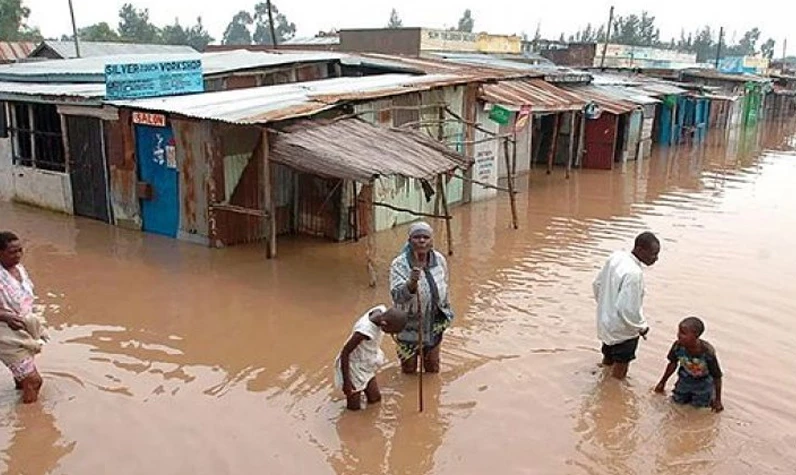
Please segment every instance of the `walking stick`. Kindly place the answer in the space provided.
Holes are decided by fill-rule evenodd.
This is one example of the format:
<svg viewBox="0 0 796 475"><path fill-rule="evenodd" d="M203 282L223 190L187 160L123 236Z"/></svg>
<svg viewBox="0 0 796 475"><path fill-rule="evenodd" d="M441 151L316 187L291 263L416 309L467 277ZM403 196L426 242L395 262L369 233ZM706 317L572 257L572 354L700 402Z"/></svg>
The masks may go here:
<svg viewBox="0 0 796 475"><path fill-rule="evenodd" d="M418 310L419 337L418 338L418 351L419 367L418 396L419 412L422 413L424 409L423 384L424 362L424 351L423 328L423 313L421 305L420 290L420 285L418 281L416 292L416 302ZM415 260L419 265L419 259L416 253L415 256Z"/></svg>

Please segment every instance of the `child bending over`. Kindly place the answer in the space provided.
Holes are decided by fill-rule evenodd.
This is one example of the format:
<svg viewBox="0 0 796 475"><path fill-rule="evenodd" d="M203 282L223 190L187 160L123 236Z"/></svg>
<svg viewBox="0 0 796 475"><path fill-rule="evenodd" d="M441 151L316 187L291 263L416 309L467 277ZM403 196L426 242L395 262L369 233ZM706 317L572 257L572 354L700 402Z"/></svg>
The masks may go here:
<svg viewBox="0 0 796 475"><path fill-rule="evenodd" d="M678 339L672 346L668 355L669 363L660 381L654 390L658 393L664 393L666 383L679 366L678 379L674 387L672 399L676 404L690 404L696 407L710 407L716 412L720 412L724 409L722 402L722 372L713 346L700 338L705 329L704 323L697 317L688 317L679 324Z"/></svg>
<svg viewBox="0 0 796 475"><path fill-rule="evenodd" d="M347 408L351 410L359 410L361 406L361 395L364 390L368 403L375 403L381 401L381 395L375 377L377 371L385 362L385 356L380 347L384 333L397 334L404 329L407 319L407 314L401 310L380 305L370 310L355 323L350 337L344 346L336 360L335 386L343 391L347 399Z"/></svg>

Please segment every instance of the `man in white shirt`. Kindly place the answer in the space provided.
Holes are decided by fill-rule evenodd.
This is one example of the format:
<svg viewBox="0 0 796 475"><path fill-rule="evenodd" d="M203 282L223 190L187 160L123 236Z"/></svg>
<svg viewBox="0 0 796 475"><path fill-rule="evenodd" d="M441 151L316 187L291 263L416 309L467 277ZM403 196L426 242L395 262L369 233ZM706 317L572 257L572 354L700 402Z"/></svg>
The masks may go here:
<svg viewBox="0 0 796 475"><path fill-rule="evenodd" d="M646 338L649 328L643 313L642 306L644 294L644 287L642 265L651 266L657 261L660 250L660 242L653 233L645 232L636 237L633 252L621 251L613 253L609 258L593 283L594 298L597 302L597 324L598 336L602 343L603 365L612 367L612 373L615 378L622 379L626 377L630 362L635 359L640 335Z"/></svg>

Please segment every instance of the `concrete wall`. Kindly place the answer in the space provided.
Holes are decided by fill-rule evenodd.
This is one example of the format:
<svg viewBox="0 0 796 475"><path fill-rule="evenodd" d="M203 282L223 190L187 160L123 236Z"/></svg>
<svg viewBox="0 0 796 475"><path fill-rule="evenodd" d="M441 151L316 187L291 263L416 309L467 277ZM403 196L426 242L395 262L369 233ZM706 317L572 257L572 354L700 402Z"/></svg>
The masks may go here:
<svg viewBox="0 0 796 475"><path fill-rule="evenodd" d="M5 201L10 201L13 196L13 181L11 167L12 169L12 158L11 143L10 139L0 139L0 200Z"/></svg>
<svg viewBox="0 0 796 475"><path fill-rule="evenodd" d="M453 31L430 29L422 29L420 37L420 51L468 52L478 52L478 35L471 33Z"/></svg>
<svg viewBox="0 0 796 475"><path fill-rule="evenodd" d="M41 170L13 165L12 169L13 181L13 200L51 210L69 214L73 214L72 192L69 174Z"/></svg>
<svg viewBox="0 0 796 475"><path fill-rule="evenodd" d="M340 30L340 50L348 52L370 52L388 54L419 55L421 45L421 28L402 28L398 29L366 29Z"/></svg>
<svg viewBox="0 0 796 475"><path fill-rule="evenodd" d="M485 33L478 34L477 47L477 51L483 53L522 54L522 40L520 36L497 35L493 35Z"/></svg>

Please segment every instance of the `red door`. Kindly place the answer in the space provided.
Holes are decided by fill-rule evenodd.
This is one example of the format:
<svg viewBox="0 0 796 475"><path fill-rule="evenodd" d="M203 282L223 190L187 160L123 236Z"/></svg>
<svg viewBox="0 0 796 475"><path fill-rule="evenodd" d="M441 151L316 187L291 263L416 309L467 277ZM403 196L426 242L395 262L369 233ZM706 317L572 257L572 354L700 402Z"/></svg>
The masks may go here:
<svg viewBox="0 0 796 475"><path fill-rule="evenodd" d="M617 133L617 122L618 116L611 114L603 113L597 120L588 120L586 124L585 143L585 148L583 160L583 168L612 170L614 159L615 145Z"/></svg>

